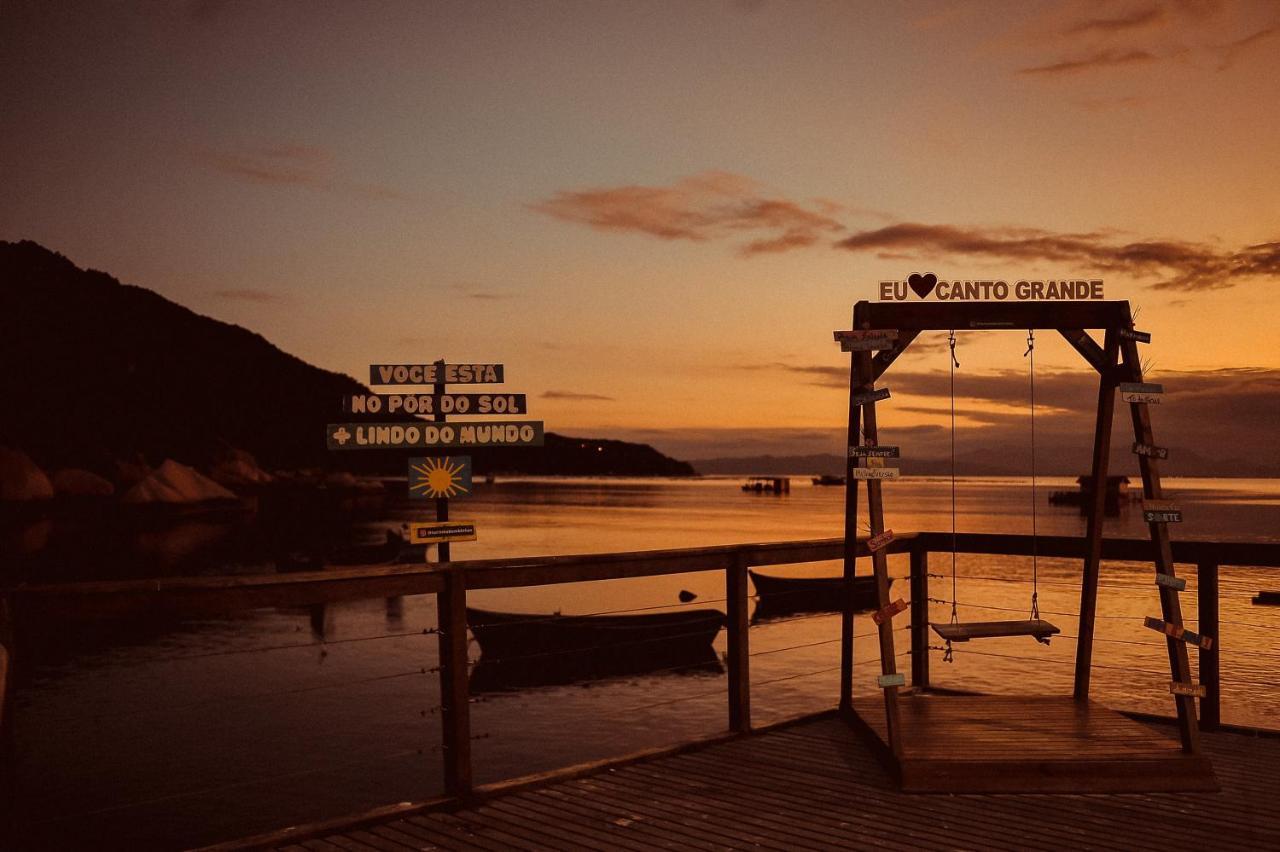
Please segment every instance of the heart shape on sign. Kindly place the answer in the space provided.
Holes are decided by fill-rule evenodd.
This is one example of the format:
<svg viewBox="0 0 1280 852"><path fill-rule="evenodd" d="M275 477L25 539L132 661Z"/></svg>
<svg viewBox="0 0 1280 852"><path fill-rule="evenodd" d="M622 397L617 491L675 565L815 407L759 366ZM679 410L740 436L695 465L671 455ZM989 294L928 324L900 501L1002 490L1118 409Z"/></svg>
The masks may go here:
<svg viewBox="0 0 1280 852"><path fill-rule="evenodd" d="M908 277L908 284L918 297L925 298L933 291L937 284L938 280L935 274L929 273L922 275L914 273Z"/></svg>

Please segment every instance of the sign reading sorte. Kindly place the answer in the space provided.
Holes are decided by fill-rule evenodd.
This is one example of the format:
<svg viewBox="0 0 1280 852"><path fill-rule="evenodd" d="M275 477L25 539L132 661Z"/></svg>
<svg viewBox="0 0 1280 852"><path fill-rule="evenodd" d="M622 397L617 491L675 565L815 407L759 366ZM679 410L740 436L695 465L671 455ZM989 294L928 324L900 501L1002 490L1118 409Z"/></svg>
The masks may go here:
<svg viewBox="0 0 1280 852"><path fill-rule="evenodd" d="M477 537L474 523L470 521L437 521L433 522L411 522L406 525L409 533L409 542L416 544L432 544L456 541L475 541Z"/></svg>
<svg viewBox="0 0 1280 852"><path fill-rule="evenodd" d="M471 493L473 485L472 478L472 464L470 456L448 456L444 457L417 457L408 459L408 496L412 499L427 499L448 498Z"/></svg>
<svg viewBox="0 0 1280 852"><path fill-rule="evenodd" d="M544 438L542 421L461 421L453 423L352 423L330 424L327 428L328 449L339 450L364 449L406 449L505 446L542 446Z"/></svg>
<svg viewBox="0 0 1280 852"><path fill-rule="evenodd" d="M500 383L504 381L503 364L462 364L432 363L430 364L392 365L376 364L370 366L370 384L377 385L467 384L482 383Z"/></svg>
<svg viewBox="0 0 1280 852"><path fill-rule="evenodd" d="M345 409L351 414L400 414L423 415L448 414L526 414L526 394L446 394L369 394L350 396Z"/></svg>

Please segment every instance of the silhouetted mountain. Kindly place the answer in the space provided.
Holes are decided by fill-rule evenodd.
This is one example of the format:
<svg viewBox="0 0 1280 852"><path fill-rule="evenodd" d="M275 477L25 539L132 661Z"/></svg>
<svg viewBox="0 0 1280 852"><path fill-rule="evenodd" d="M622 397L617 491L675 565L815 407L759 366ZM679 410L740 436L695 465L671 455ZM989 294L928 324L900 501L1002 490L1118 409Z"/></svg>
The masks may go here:
<svg viewBox="0 0 1280 852"><path fill-rule="evenodd" d="M342 413L342 398L369 390L351 377L313 367L244 328L199 315L144 288L123 284L105 273L80 269L63 256L28 241L0 245L0 444L22 448L45 469L70 465L109 471L116 460L140 455L154 464L167 457L204 465L230 446L250 451L267 468L330 467L402 473L407 452L329 453L324 446L325 423L366 419ZM474 453L476 470L561 474L688 475L693 469L644 445L547 435L545 448L506 449Z"/></svg>

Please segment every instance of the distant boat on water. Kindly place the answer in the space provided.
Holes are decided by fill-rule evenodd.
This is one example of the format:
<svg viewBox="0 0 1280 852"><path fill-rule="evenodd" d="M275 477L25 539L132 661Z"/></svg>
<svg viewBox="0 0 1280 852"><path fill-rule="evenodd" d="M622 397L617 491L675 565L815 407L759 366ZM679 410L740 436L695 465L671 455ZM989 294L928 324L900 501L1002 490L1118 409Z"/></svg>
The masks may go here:
<svg viewBox="0 0 1280 852"><path fill-rule="evenodd" d="M468 624L480 647L483 657L501 660L568 652L599 651L642 659L684 650L709 647L724 624L724 614L714 608L624 615L548 615L502 612L467 608Z"/></svg>
<svg viewBox="0 0 1280 852"><path fill-rule="evenodd" d="M830 475L822 475L811 478L813 486L839 486L846 484L846 478L842 476Z"/></svg>
<svg viewBox="0 0 1280 852"><path fill-rule="evenodd" d="M1252 603L1256 605L1271 605L1280 606L1280 591L1275 591L1261 590L1252 598Z"/></svg>
<svg viewBox="0 0 1280 852"><path fill-rule="evenodd" d="M790 492L790 479L786 477L750 477L741 487L742 491L750 493L763 493L784 494Z"/></svg>
<svg viewBox="0 0 1280 852"><path fill-rule="evenodd" d="M1092 475L1082 475L1077 478L1077 491L1054 491L1049 493L1048 502L1052 505L1069 505L1078 506L1083 514L1092 500L1094 491ZM1120 475L1107 476L1104 498L1104 512L1108 515L1118 515L1121 503L1140 499L1138 495L1129 492L1130 477Z"/></svg>

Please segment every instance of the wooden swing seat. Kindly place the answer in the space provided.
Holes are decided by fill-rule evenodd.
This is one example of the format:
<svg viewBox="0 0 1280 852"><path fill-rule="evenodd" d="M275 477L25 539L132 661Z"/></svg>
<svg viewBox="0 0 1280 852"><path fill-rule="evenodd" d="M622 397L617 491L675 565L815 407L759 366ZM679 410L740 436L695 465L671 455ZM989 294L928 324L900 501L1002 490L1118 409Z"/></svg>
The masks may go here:
<svg viewBox="0 0 1280 852"><path fill-rule="evenodd" d="M983 622L931 623L931 628L944 640L952 642L964 642L974 639L1023 636L1030 636L1041 642L1047 642L1050 636L1060 633L1060 629L1049 622L1039 619L1017 620Z"/></svg>

